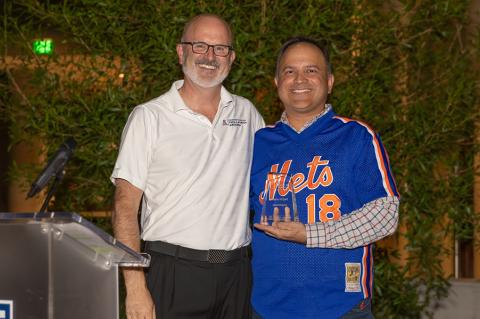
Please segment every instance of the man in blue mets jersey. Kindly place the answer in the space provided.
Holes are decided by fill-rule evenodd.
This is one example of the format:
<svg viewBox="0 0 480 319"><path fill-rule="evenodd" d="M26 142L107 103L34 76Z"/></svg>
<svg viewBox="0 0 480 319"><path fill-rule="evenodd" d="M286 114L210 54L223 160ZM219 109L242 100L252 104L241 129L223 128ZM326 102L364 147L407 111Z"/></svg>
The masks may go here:
<svg viewBox="0 0 480 319"><path fill-rule="evenodd" d="M277 319L290 318L373 318L370 303L373 285L373 265L372 246L374 242L395 232L398 221L399 195L389 166L388 157L379 137L369 126L364 123L337 115L326 100L333 87L334 79L326 50L313 39L296 36L287 41L282 47L278 55L275 81L285 112L275 125L256 132L254 147L254 157L251 174L251 204L254 210L253 259L254 282L252 300L254 318ZM261 219L261 214L269 178L275 174L289 175L290 187L285 185L286 179L275 184L273 190L283 193L294 192L298 209L299 221L290 220L289 216L280 222L277 218L270 224Z"/></svg>

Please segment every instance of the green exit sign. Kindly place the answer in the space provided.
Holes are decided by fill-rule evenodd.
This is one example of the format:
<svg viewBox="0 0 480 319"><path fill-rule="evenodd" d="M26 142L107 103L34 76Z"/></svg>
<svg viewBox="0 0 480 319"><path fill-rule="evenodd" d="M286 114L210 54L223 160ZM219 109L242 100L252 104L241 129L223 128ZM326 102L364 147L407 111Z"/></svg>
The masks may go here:
<svg viewBox="0 0 480 319"><path fill-rule="evenodd" d="M52 39L37 39L33 41L33 51L35 54L42 55L49 55L53 53L54 47L54 43Z"/></svg>

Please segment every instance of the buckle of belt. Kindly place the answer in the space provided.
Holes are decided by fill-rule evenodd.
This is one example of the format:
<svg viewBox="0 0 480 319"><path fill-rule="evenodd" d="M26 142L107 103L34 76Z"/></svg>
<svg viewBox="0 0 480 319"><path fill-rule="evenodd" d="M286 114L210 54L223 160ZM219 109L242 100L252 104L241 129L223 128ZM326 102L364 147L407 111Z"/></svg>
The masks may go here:
<svg viewBox="0 0 480 319"><path fill-rule="evenodd" d="M218 250L208 250L207 259L209 263L225 263L229 261L234 259L236 257L240 256L240 249L234 251Z"/></svg>
<svg viewBox="0 0 480 319"><path fill-rule="evenodd" d="M239 258L243 255L248 256L248 251L246 247L243 247L232 251L220 250L197 250L184 247L164 242L158 241L153 242L146 242L146 248L159 253L174 256L191 260L204 261L211 263L225 263L234 259Z"/></svg>

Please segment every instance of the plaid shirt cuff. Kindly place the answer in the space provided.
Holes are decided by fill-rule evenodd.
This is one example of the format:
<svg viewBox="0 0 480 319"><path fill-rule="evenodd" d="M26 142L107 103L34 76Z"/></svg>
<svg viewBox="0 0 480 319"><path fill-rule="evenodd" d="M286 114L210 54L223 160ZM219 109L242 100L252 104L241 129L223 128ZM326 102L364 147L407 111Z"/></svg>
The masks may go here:
<svg viewBox="0 0 480 319"><path fill-rule="evenodd" d="M393 196L388 196L377 199L366 204L361 208L343 216L340 220L323 223L319 222L306 225L307 237L307 242L306 247L311 248L354 248L367 245L379 240L393 233L397 229L398 221L399 199Z"/></svg>

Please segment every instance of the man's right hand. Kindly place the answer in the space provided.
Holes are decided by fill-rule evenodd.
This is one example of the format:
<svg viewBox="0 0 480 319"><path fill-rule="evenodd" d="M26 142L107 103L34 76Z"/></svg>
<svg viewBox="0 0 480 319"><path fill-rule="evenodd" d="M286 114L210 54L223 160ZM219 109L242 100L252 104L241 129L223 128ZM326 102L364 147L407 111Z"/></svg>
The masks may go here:
<svg viewBox="0 0 480 319"><path fill-rule="evenodd" d="M156 319L155 311L155 307L150 293L146 287L140 287L128 292L127 291L126 304L126 313L128 319Z"/></svg>

